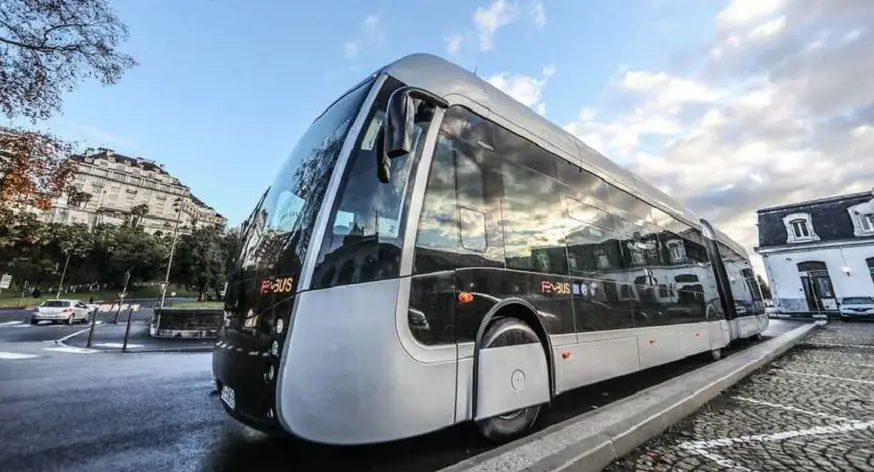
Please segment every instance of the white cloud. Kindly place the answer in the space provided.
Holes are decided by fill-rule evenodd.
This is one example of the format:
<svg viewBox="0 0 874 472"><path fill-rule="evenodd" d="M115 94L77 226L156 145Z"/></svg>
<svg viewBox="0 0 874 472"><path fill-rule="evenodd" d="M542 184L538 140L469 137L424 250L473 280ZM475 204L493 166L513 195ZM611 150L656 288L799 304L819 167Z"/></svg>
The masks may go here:
<svg viewBox="0 0 874 472"><path fill-rule="evenodd" d="M360 49L358 43L351 41L349 41L344 44L344 56L349 59L357 57Z"/></svg>
<svg viewBox="0 0 874 472"><path fill-rule="evenodd" d="M537 27L541 28L545 26L547 22L547 18L543 4L539 0L532 3L529 7L529 14L532 20Z"/></svg>
<svg viewBox="0 0 874 472"><path fill-rule="evenodd" d="M609 114L591 107L583 109L578 118L564 127L595 149L624 164L658 188L666 190L750 249L757 244L756 208L869 189L874 185L874 80L874 47L874 3L867 0L735 0L714 19L717 28L703 50L702 67L695 75L680 76L665 70L628 70L617 77L615 91L623 108L609 107Z"/></svg>
<svg viewBox="0 0 874 472"><path fill-rule="evenodd" d="M727 7L720 11L717 17L717 24L726 27L736 26L777 12L785 4L784 0L732 0Z"/></svg>
<svg viewBox="0 0 874 472"><path fill-rule="evenodd" d="M490 50L494 47L493 38L499 29L515 21L518 17L518 10L515 3L510 3L505 0L496 0L486 8L478 7L474 13L473 18L474 23L479 35L480 46L481 50Z"/></svg>
<svg viewBox="0 0 874 472"><path fill-rule="evenodd" d="M90 147L99 147L101 146L114 148L118 150L125 149L130 150L137 147L133 142L113 132L97 126L85 124L74 124L73 128L78 131L76 139L80 139Z"/></svg>
<svg viewBox="0 0 874 472"><path fill-rule="evenodd" d="M553 76L555 72L555 68L551 65L544 68L541 73L540 77L535 77L513 74L509 74L504 72L490 76L486 80L492 85L506 93L519 102L531 108L542 115L546 114L546 105L543 101L543 90L549 78Z"/></svg>
<svg viewBox="0 0 874 472"><path fill-rule="evenodd" d="M500 0L495 0L487 6L478 6L473 15L473 21L481 51L491 50L494 46L494 39L499 30L515 22L521 18L528 18L539 28L545 27L547 21L546 12L541 0L535 0L522 4L516 1Z"/></svg>
<svg viewBox="0 0 874 472"><path fill-rule="evenodd" d="M447 52L451 55L457 55L464 39L464 36L460 34L451 34L444 37L444 44L445 42Z"/></svg>
<svg viewBox="0 0 874 472"><path fill-rule="evenodd" d="M384 28L382 24L382 10L365 16L361 23L360 33L356 38L346 41L343 46L344 50L344 56L348 59L356 58L369 47L379 47L385 42Z"/></svg>

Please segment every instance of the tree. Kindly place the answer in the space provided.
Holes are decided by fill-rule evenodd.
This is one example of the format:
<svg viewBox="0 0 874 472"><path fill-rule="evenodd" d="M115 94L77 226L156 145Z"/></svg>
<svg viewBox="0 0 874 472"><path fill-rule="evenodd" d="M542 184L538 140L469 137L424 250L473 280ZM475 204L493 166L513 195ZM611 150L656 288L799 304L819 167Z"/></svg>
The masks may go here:
<svg viewBox="0 0 874 472"><path fill-rule="evenodd" d="M80 207L87 204L94 197L90 193L83 191L79 190L75 187L70 186L66 190L67 198L67 202L68 206L75 207Z"/></svg>
<svg viewBox="0 0 874 472"><path fill-rule="evenodd" d="M4 128L0 130L0 208L20 208L35 207L47 210L53 198L57 197L63 192L73 170L72 164L67 158L71 151L71 146L50 134L37 131Z"/></svg>
<svg viewBox="0 0 874 472"><path fill-rule="evenodd" d="M199 294L199 300L203 300L206 291L215 288L224 283L226 274L227 247L220 227L215 226L198 228L191 233L180 237L174 261L172 266L171 279L176 283L183 284L196 289Z"/></svg>
<svg viewBox="0 0 874 472"><path fill-rule="evenodd" d="M120 43L127 39L128 30L108 4L108 0L1 0L0 5L0 106L8 118L25 117L35 121L48 118L62 107L61 95L74 89L81 79L96 78L106 85L116 84L126 70L138 65L133 58L117 49Z"/></svg>
<svg viewBox="0 0 874 472"><path fill-rule="evenodd" d="M127 36L127 28L108 6L108 0L0 0L0 108L8 119L26 118L35 123L48 118L61 109L63 92L72 91L81 79L95 78L107 85L116 83L126 70L136 65L136 60L116 49ZM71 166L66 160L71 151L71 145L48 133L5 128L0 130L0 208L33 206L45 209L51 200L59 196L67 184Z"/></svg>
<svg viewBox="0 0 874 472"><path fill-rule="evenodd" d="M143 219L149 212L149 208L148 204L143 203L132 207L130 210L130 223L131 227L135 228L139 226Z"/></svg>

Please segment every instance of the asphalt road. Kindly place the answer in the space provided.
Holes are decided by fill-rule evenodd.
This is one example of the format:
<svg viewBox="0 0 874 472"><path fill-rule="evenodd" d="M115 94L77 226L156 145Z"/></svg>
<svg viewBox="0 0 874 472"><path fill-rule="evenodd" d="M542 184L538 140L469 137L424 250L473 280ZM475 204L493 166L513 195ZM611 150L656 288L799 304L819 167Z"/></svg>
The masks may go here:
<svg viewBox="0 0 874 472"><path fill-rule="evenodd" d="M5 309L0 311L0 343L36 342L53 341L88 327L85 323L69 325L65 323L53 324L46 320L35 326L30 325L31 310L13 310ZM133 313L133 320L150 320L152 316L152 309L143 308L139 311ZM115 319L115 313L104 312L99 314L98 321L107 322ZM119 318L120 322L126 321L128 313L122 312Z"/></svg>
<svg viewBox="0 0 874 472"><path fill-rule="evenodd" d="M45 350L45 343L24 342L0 343L0 354L17 351L23 358L0 358L0 469L24 472L41 470L86 471L144 470L249 471L256 464L280 470L329 470L430 471L445 467L490 448L468 424L414 439L364 447L342 448L319 446L300 441L268 438L236 423L222 412L217 395L211 394L210 353L83 354ZM583 388L563 395L541 416L540 427L544 427L598 407L705 364L705 360L694 358ZM773 336L797 326L797 322L775 321L767 334ZM728 352L744 348L748 343L740 343Z"/></svg>

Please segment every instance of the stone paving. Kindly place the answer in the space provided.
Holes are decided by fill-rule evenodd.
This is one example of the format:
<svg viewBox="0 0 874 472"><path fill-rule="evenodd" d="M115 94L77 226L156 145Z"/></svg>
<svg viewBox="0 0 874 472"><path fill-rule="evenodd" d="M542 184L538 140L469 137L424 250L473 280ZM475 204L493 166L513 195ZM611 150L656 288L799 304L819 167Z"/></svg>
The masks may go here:
<svg viewBox="0 0 874 472"><path fill-rule="evenodd" d="M815 332L782 357L720 395L693 415L604 469L609 472L630 471L736 471L740 472L801 471L874 471L874 323L848 323L832 322Z"/></svg>

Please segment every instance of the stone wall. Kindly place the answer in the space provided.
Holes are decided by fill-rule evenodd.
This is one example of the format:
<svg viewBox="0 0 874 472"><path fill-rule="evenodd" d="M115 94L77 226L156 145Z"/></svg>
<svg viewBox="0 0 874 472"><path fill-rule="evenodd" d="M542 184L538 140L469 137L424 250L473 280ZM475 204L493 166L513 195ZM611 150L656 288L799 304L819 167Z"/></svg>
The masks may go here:
<svg viewBox="0 0 874 472"><path fill-rule="evenodd" d="M216 338L221 327L223 314L223 309L189 309L155 308L150 331L151 336L165 338Z"/></svg>

